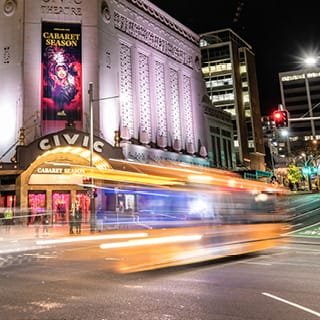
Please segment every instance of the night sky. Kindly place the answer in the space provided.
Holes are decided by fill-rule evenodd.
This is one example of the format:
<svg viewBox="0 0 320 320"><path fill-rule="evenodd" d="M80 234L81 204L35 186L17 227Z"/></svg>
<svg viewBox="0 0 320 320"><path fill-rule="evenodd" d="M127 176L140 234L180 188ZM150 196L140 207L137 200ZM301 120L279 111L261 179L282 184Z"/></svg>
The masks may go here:
<svg viewBox="0 0 320 320"><path fill-rule="evenodd" d="M222 0L218 1L202 0L189 2L178 0L149 0L154 4L196 33L200 34L226 28L230 28L251 46L255 55L259 88L261 111L262 115L270 114L281 102L278 76L279 72L293 71L301 67L301 63L306 55L320 55L320 11L317 7L317 1L302 1L298 2L285 0L272 1L244 0L240 1L234 0Z"/></svg>

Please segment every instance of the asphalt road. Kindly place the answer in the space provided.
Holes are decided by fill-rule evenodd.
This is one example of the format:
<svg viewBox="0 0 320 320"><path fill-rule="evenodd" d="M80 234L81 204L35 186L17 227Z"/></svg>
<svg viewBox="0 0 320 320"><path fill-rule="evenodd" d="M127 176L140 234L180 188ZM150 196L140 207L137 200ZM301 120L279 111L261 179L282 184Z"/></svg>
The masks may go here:
<svg viewBox="0 0 320 320"><path fill-rule="evenodd" d="M109 267L113 259L103 250L99 249L98 241L71 242L48 246L35 244L39 240L48 238L42 234L37 239L33 229L13 229L8 233L0 233L0 320L112 320L116 319L143 320L198 320L229 319L276 320L280 319L303 320L320 318L320 258L319 194L290 197L289 204L293 219L293 227L286 236L292 240L277 247L254 254L222 259L202 264L129 274L119 274L111 272ZM67 230L51 230L52 236L69 238Z"/></svg>
<svg viewBox="0 0 320 320"><path fill-rule="evenodd" d="M20 259L14 259L0 268L0 320L112 320L116 319L145 320L232 320L238 319L269 320L303 320L320 318L320 297L319 293L320 283L320 245L315 241L302 241L299 237L297 242L291 242L256 254L224 259L202 264L129 274L116 274L108 271L109 257L96 248L93 243L74 246L74 244L20 253Z"/></svg>

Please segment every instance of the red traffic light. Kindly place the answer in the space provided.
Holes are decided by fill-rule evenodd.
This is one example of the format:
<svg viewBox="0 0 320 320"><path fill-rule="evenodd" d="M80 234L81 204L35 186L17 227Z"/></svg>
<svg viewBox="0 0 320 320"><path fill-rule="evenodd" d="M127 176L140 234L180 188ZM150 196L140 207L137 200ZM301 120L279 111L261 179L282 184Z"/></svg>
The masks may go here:
<svg viewBox="0 0 320 320"><path fill-rule="evenodd" d="M287 127L288 125L288 112L285 110L277 110L273 112L273 119L275 123L276 127Z"/></svg>
<svg viewBox="0 0 320 320"><path fill-rule="evenodd" d="M276 111L273 113L273 117L274 121L278 121L276 122L282 121L283 117L282 111Z"/></svg>

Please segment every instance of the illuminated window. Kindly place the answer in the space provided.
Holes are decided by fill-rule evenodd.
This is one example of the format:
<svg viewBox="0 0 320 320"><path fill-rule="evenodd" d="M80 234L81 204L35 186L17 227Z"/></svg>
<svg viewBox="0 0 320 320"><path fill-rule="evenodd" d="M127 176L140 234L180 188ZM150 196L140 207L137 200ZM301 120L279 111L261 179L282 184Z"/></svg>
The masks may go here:
<svg viewBox="0 0 320 320"><path fill-rule="evenodd" d="M246 81L242 81L242 88L248 88L248 82Z"/></svg>
<svg viewBox="0 0 320 320"><path fill-rule="evenodd" d="M249 95L248 92L243 92L243 102L245 103L249 103L250 101Z"/></svg>
<svg viewBox="0 0 320 320"><path fill-rule="evenodd" d="M240 74L247 73L247 69L246 65L241 65L240 68Z"/></svg>
<svg viewBox="0 0 320 320"><path fill-rule="evenodd" d="M232 86L233 84L233 80L230 76L229 78L225 78L212 80L210 81L206 81L206 87L209 88L215 87L228 86Z"/></svg>

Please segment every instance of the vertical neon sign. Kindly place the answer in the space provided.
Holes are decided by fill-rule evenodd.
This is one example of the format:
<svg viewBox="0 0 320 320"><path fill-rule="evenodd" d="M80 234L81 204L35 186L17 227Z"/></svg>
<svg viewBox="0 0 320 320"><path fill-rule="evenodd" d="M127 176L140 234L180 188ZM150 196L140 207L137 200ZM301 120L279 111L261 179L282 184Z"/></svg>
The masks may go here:
<svg viewBox="0 0 320 320"><path fill-rule="evenodd" d="M64 129L66 121L73 121L78 127L82 128L82 77L81 44L81 24L70 24L42 22L42 91L41 102L42 124L43 134L45 134Z"/></svg>

